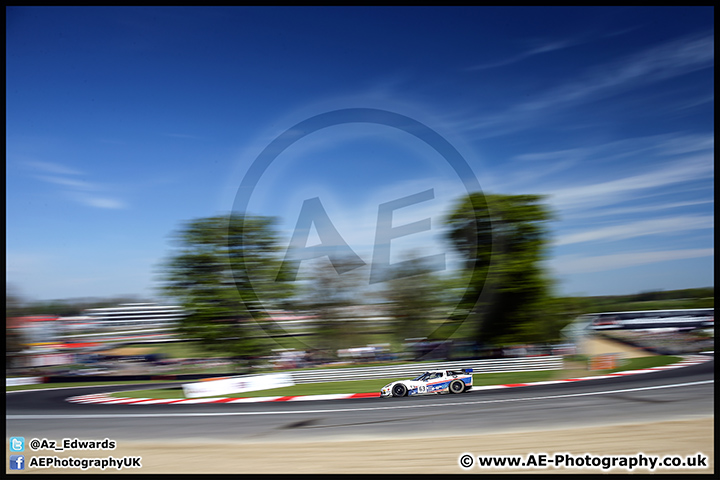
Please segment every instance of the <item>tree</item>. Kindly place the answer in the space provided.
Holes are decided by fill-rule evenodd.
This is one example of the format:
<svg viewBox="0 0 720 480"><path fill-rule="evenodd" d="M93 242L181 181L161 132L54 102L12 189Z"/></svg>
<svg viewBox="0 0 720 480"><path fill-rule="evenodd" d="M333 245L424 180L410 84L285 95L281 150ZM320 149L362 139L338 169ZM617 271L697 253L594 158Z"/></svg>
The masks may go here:
<svg viewBox="0 0 720 480"><path fill-rule="evenodd" d="M265 217L229 215L198 219L187 223L174 237L179 247L162 267L163 293L178 300L188 313L181 323L179 331L184 337L199 340L204 348L217 354L231 354L250 365L268 352L273 342L268 338L272 328L261 319L267 305L277 306L292 293L287 284L275 281L280 263L277 236L274 230L274 219Z"/></svg>
<svg viewBox="0 0 720 480"><path fill-rule="evenodd" d="M362 343L361 337L367 332L364 321L358 313L358 307L362 304L363 292L361 275L357 270L346 268L352 265L353 258L341 258L332 263L323 258L312 263L306 276L303 280L302 307L315 318L311 330L313 339L309 339L311 349L327 352L358 346Z"/></svg>
<svg viewBox="0 0 720 480"><path fill-rule="evenodd" d="M544 197L536 195L486 195L476 193L462 199L447 219L449 240L466 261L466 276L473 272L469 280L470 288L480 300L469 313L475 324L475 340L480 344L493 344L516 341L540 341L549 335L542 326L544 320L542 314L543 304L549 297L551 290L551 282L542 267L548 240L547 222L552 221L552 214L542 202Z"/></svg>
<svg viewBox="0 0 720 480"><path fill-rule="evenodd" d="M382 295L388 303L387 310L393 321L393 327L392 331L396 341L401 344L410 338L424 338L432 336L434 326L431 322L441 317L437 309L441 306L440 292L441 280L437 278L429 266L423 264L423 260L418 258L403 262L401 274L398 278L388 281Z"/></svg>

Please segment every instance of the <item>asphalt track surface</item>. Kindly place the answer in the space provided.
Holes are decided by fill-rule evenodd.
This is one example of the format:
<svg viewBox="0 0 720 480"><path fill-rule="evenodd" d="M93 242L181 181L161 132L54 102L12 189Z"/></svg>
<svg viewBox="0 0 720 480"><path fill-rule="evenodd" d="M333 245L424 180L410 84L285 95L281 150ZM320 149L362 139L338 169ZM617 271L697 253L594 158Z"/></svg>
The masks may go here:
<svg viewBox="0 0 720 480"><path fill-rule="evenodd" d="M565 428L650 422L710 417L714 416L714 357L701 364L649 373L568 383L473 391L462 394L382 399L378 398L239 404L151 405L76 404L67 402L67 397L93 393L124 391L148 386L87 387L6 393L6 435L54 439L73 438L166 443L175 441L287 442L327 441L337 439L385 439L450 435L456 436L519 431L542 431Z"/></svg>

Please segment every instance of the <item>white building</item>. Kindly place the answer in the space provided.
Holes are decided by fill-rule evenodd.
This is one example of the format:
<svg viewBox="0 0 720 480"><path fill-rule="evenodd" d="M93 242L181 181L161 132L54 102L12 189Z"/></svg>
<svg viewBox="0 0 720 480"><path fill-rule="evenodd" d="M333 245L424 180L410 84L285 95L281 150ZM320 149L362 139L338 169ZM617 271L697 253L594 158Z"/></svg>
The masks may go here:
<svg viewBox="0 0 720 480"><path fill-rule="evenodd" d="M130 303L126 304L122 304L116 307L87 309L82 314L89 318L91 323L100 327L114 327L174 328L178 322L185 314L182 308L178 306L165 306L149 303Z"/></svg>

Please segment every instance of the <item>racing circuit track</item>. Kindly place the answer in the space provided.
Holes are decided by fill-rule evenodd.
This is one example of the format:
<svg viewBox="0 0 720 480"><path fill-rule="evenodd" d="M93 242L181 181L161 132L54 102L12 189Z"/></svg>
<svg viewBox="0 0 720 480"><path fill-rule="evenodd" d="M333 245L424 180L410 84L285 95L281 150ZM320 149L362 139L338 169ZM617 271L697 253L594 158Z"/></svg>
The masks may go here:
<svg viewBox="0 0 720 480"><path fill-rule="evenodd" d="M484 435L512 431L544 431L556 429L643 423L696 418L712 419L714 412L714 357L707 361L686 367L641 374L566 383L471 391L464 394L381 399L369 398L293 402L174 405L78 404L66 402L68 397L84 394L128 390L129 386L105 387L90 387L6 393L6 431L8 436L57 439L67 438L96 439L110 438L119 442L142 441L157 444L183 441L196 443L211 442L256 443L275 442L322 442L352 439L396 440L400 446L404 439L423 437L439 442L442 436Z"/></svg>

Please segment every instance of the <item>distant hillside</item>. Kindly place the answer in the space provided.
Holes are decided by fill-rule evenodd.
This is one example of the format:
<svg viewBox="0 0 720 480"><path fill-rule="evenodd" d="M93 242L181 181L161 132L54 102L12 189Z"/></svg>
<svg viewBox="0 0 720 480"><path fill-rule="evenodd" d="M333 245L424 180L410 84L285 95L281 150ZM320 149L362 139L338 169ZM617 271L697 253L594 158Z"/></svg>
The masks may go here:
<svg viewBox="0 0 720 480"><path fill-rule="evenodd" d="M697 288L676 290L643 292L629 295L611 296L577 297L572 297L573 302L582 305L582 310L587 313L619 311L653 310L695 308L714 308L714 286L704 288Z"/></svg>

